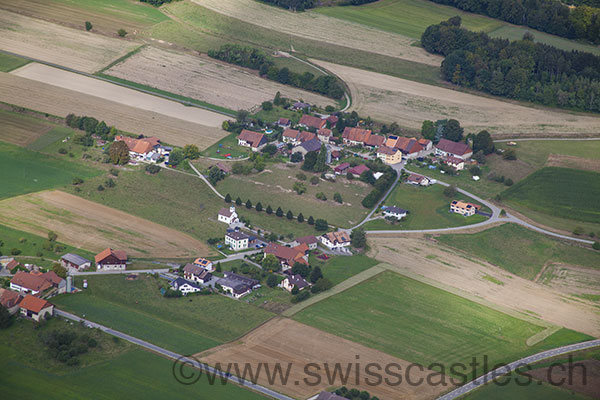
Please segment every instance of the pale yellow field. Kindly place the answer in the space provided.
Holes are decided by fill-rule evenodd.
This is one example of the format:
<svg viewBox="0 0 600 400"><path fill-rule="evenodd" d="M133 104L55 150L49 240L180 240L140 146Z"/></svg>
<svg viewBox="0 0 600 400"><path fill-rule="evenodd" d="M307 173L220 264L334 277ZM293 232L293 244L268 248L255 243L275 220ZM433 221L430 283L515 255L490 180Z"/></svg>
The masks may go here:
<svg viewBox="0 0 600 400"><path fill-rule="evenodd" d="M545 136L592 135L600 129L600 118L589 114L577 114L559 110L528 107L511 102L461 92L376 73L316 60L311 60L336 74L347 83L351 90L353 102L352 109L357 111L361 116L370 116L374 119L398 123L403 126L420 129L423 120L457 119L468 132L477 132L485 128L495 136Z"/></svg>
<svg viewBox="0 0 600 400"><path fill-rule="evenodd" d="M286 98L295 99L302 99L307 102L321 106L336 105L332 99L313 93L258 77L256 73L212 60L206 57L201 57L150 47L146 47L141 51L109 69L106 73L113 76L132 81L235 110L241 109L254 110L264 101L272 101L278 91Z"/></svg>
<svg viewBox="0 0 600 400"><path fill-rule="evenodd" d="M60 191L45 191L6 199L0 202L0 223L13 228L44 236L50 231L56 232L62 241L71 245L98 252L108 247L126 250L129 255L136 257L180 258L212 253L206 244L183 233L115 209Z"/></svg>
<svg viewBox="0 0 600 400"><path fill-rule="evenodd" d="M308 12L293 13L281 8L270 6L255 0L192 0L196 3L219 13L259 25L263 27L291 35L348 47L356 49L436 66L441 64L442 57L430 54L420 47L410 46L415 40L411 38L374 29L367 26L350 22L316 13ZM291 49L280 49L286 51Z"/></svg>
<svg viewBox="0 0 600 400"><path fill-rule="evenodd" d="M165 143L181 146L188 144L197 144L202 150L224 137L227 132L219 128L202 125L166 115L160 112L150 111L94 96L6 73L0 73L0 101L63 117L70 113L94 117L127 132L159 137Z"/></svg>
<svg viewBox="0 0 600 400"><path fill-rule="evenodd" d="M96 72L114 60L128 53L139 45L135 42L111 38L62 26L3 10L0 14L0 49L33 58L65 66L88 73Z"/></svg>

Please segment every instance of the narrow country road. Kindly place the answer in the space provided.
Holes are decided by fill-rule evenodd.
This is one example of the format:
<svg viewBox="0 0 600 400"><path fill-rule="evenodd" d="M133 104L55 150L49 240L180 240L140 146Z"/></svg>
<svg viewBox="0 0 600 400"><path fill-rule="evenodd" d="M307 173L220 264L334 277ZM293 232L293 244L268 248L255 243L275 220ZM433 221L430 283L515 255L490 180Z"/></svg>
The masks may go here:
<svg viewBox="0 0 600 400"><path fill-rule="evenodd" d="M221 195L216 189L196 168L193 164L188 161L188 164L192 169L198 176L201 179L207 184L216 195L222 199L226 198L224 197L226 196Z"/></svg>
<svg viewBox="0 0 600 400"><path fill-rule="evenodd" d="M363 221L351 228L345 230L349 231L349 232L361 226L370 220L372 216L378 209L398 183L401 175L401 169L397 169L393 168L396 170L396 178L394 182L386 192L369 213L363 220Z"/></svg>
<svg viewBox="0 0 600 400"><path fill-rule="evenodd" d="M519 368L532 363L555 356L564 354L579 350L600 346L600 339L596 339L580 343L565 346L549 350L532 355L513 362L504 367L500 367L440 397L436 400L452 400L462 396L499 377L507 374Z"/></svg>
<svg viewBox="0 0 600 400"><path fill-rule="evenodd" d="M239 385L250 389L275 399L282 400L294 400L289 397L262 386L240 378L236 377L232 375L228 376L225 373L218 370L196 360L165 349L145 341L96 323L86 320L75 315L58 309L54 309L56 314L65 318L78 322L84 322L88 327L97 328L106 333L120 338L176 361L180 364L191 365L194 367L224 379L228 379Z"/></svg>

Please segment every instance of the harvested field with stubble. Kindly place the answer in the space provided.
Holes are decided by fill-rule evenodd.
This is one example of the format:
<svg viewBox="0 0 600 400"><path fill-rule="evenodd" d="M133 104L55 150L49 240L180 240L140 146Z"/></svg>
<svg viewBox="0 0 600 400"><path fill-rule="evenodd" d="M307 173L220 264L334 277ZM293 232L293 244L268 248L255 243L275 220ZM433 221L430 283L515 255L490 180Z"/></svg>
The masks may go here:
<svg viewBox="0 0 600 400"><path fill-rule="evenodd" d="M39 81L23 78L12 74L0 73L0 101L63 117L70 113L92 116L124 131L149 136L157 136L164 142L175 145L183 146L187 144L196 144L201 149L208 147L225 136L227 132L217 127L207 126L166 115L161 110L151 111L136 107L136 97L131 98L132 105L127 105L99 97L52 85ZM169 101L148 95L148 101L156 101L155 106ZM191 113L194 109L180 105L182 114ZM143 94L132 90L135 95ZM98 81L98 83L112 84Z"/></svg>
<svg viewBox="0 0 600 400"><path fill-rule="evenodd" d="M65 66L85 72L92 73L99 70L112 61L125 55L140 44L134 42L110 38L95 34L66 27L3 10L0 14L0 49L33 58Z"/></svg>
<svg viewBox="0 0 600 400"><path fill-rule="evenodd" d="M152 47L146 47L142 50L104 72L109 75L146 85L235 110L242 109L255 109L264 101L272 101L278 91L285 97L293 99L302 99L307 102L321 106L336 105L332 99L313 93L298 89L259 77L250 71L214 61L206 57L201 58L196 56L168 51Z"/></svg>
<svg viewBox="0 0 600 400"><path fill-rule="evenodd" d="M382 399L433 399L444 390L444 386L410 385L403 379L401 384L393 386L383 383L376 385L365 384L365 379L373 383L377 381L376 375L365 375L365 366L369 363L374 363L382 368L378 372L376 367L372 368L373 373L378 373L392 383L398 383L398 375L402 375L410 363L406 361L294 321L289 319L276 318L261 326L237 341L197 354L198 359L211 365L220 364L222 369L226 370L228 363L237 363L241 371L247 362L256 372L260 362L264 367L258 378L258 383L296 398L308 398L331 386L341 387L340 372L346 374L348 367L350 372L346 386L365 390ZM285 374L287 367L291 365L287 384L282 384L281 380L275 379L275 384L270 385L265 371L267 364L271 371L279 364ZM425 369L411 368L411 378L414 382L434 372ZM396 375L386 374L383 369L395 362L389 370ZM335 376L333 371L337 362L341 368ZM319 369L309 366L305 372L304 368L310 363L316 363ZM355 373L358 363L359 383L356 383ZM231 373L239 376L232 364ZM338 379L329 381L328 374Z"/></svg>
<svg viewBox="0 0 600 400"><path fill-rule="evenodd" d="M183 233L115 209L60 191L46 191L10 198L0 202L0 223L9 227L44 236L51 230L57 233L61 240L74 246L97 252L109 247L125 250L132 257L150 257L173 258L191 257L197 254L213 255L214 253L206 244Z"/></svg>
<svg viewBox="0 0 600 400"><path fill-rule="evenodd" d="M262 27L287 34L317 41L333 44L407 60L429 65L437 66L441 64L442 58L428 53L423 49L412 45L416 40L408 37L386 32L363 25L330 17L314 12L303 12L293 13L281 8L275 7L253 0L192 0L197 4L219 13L248 22L258 24Z"/></svg>
<svg viewBox="0 0 600 400"><path fill-rule="evenodd" d="M459 120L462 126L471 131L487 130L497 138L504 136L516 137L521 136L576 136L596 132L600 126L600 118L589 114L577 114L550 109L532 108L513 103L416 82L381 74L316 60L312 60L340 77L350 87L353 101L351 109L362 115L389 122L397 122L403 126L420 129L423 120L433 120L451 118Z"/></svg>

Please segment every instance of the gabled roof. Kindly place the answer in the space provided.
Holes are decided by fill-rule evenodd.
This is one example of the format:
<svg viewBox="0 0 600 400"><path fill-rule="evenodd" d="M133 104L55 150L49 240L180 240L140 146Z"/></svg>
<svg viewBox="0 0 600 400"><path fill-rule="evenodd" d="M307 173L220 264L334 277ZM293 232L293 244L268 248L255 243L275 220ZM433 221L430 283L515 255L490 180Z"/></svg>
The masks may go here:
<svg viewBox="0 0 600 400"><path fill-rule="evenodd" d="M246 292L250 290L251 288L250 286L240 281L229 278L219 278L216 283L224 287L232 288L231 289L234 294L241 294Z"/></svg>
<svg viewBox="0 0 600 400"><path fill-rule="evenodd" d="M310 285L310 283L305 280L301 275L297 274L296 275L292 275L287 277L288 281L290 285L294 285L299 288L297 289L302 289Z"/></svg>
<svg viewBox="0 0 600 400"><path fill-rule="evenodd" d="M264 134L244 129L243 129L238 137L239 140L242 140L248 143L253 147L259 147L260 144L264 138Z"/></svg>
<svg viewBox="0 0 600 400"><path fill-rule="evenodd" d="M17 260L13 259L7 263L5 267L7 270L11 270L20 265L20 264Z"/></svg>
<svg viewBox="0 0 600 400"><path fill-rule="evenodd" d="M338 150L334 150L331 152L331 156L334 158L339 158L341 156L341 152Z"/></svg>
<svg viewBox="0 0 600 400"><path fill-rule="evenodd" d="M278 122L279 125L284 125L286 126L290 124L291 123L290 119L286 118L283 118L283 117L279 119Z"/></svg>
<svg viewBox="0 0 600 400"><path fill-rule="evenodd" d="M366 143L371 135L372 131L360 128L356 128L346 127L343 132L342 137L344 139L355 142L359 142Z"/></svg>
<svg viewBox="0 0 600 400"><path fill-rule="evenodd" d="M367 140L366 145L375 147L382 146L386 140L385 136L373 134L369 136Z"/></svg>
<svg viewBox="0 0 600 400"><path fill-rule="evenodd" d="M298 135L298 140L302 143L309 141L316 138L317 137L316 134L308 131L301 131L299 137Z"/></svg>
<svg viewBox="0 0 600 400"><path fill-rule="evenodd" d="M64 279L60 277L53 271L50 271L43 273L41 276L52 284L56 285L60 284L63 280Z"/></svg>
<svg viewBox="0 0 600 400"><path fill-rule="evenodd" d="M235 273L231 271L225 271L224 273L224 277L231 280L240 282L252 287L253 286L257 285L261 282L260 281L240 274Z"/></svg>
<svg viewBox="0 0 600 400"><path fill-rule="evenodd" d="M415 138L399 137L396 142L395 147L400 150L405 154L417 153L423 150L423 148L418 142Z"/></svg>
<svg viewBox="0 0 600 400"><path fill-rule="evenodd" d="M297 242L301 244L305 243L307 244L311 244L318 243L318 242L317 238L313 235L309 235L309 236L300 237L295 240Z"/></svg>
<svg viewBox="0 0 600 400"><path fill-rule="evenodd" d="M78 266L80 266L86 263L90 263L90 260L88 260L78 255L72 253L68 253L64 255L60 258L62 259Z"/></svg>
<svg viewBox="0 0 600 400"><path fill-rule="evenodd" d="M304 115L303 115L299 121L299 124L302 125L309 127L312 127L316 129L320 129L326 125L326 120L322 119L318 117L306 114Z"/></svg>
<svg viewBox="0 0 600 400"><path fill-rule="evenodd" d="M415 174L410 174L407 179L408 182L414 182L419 183L423 180L426 179L423 175Z"/></svg>
<svg viewBox="0 0 600 400"><path fill-rule="evenodd" d="M218 214L219 215L226 216L224 217L229 217L233 214L230 210L230 208L221 208Z"/></svg>
<svg viewBox="0 0 600 400"><path fill-rule="evenodd" d="M332 130L327 128L322 128L318 130L317 133L318 136L328 137L332 136Z"/></svg>
<svg viewBox="0 0 600 400"><path fill-rule="evenodd" d="M18 271L11 280L11 283L36 292L41 292L51 287L52 283L45 278L42 274L36 275L28 272L22 271Z"/></svg>
<svg viewBox="0 0 600 400"><path fill-rule="evenodd" d="M229 232L225 235L227 236L234 240L240 240L249 239L249 236L246 234L242 232L238 232L234 231L233 232Z"/></svg>
<svg viewBox="0 0 600 400"><path fill-rule="evenodd" d="M26 295L20 304L20 308L36 313L38 313L44 309L53 306L52 304L47 301L31 295Z"/></svg>
<svg viewBox="0 0 600 400"><path fill-rule="evenodd" d="M343 162L334 168L334 171L337 172L342 172L351 166L350 165L348 162Z"/></svg>
<svg viewBox="0 0 600 400"><path fill-rule="evenodd" d="M296 261L305 264L306 264L306 260L304 260L304 251L298 246L292 248L280 245L276 243L270 243L265 247L264 252L266 254L272 254L289 265L293 265Z"/></svg>
<svg viewBox="0 0 600 400"><path fill-rule="evenodd" d="M335 115L330 115L330 116L326 118L326 121L330 122L331 126L332 126L338 122L339 118Z"/></svg>
<svg viewBox="0 0 600 400"><path fill-rule="evenodd" d="M439 149L445 152L454 154L461 155L467 154L472 152L471 148L467 144L458 142L454 142L446 139L441 139L436 146Z"/></svg>
<svg viewBox="0 0 600 400"><path fill-rule="evenodd" d="M220 162L217 162L215 165L217 168L225 173L230 173L232 169L231 167L227 165Z"/></svg>
<svg viewBox="0 0 600 400"><path fill-rule="evenodd" d="M338 395L337 394L324 391L320 393L315 400L346 400L346 398Z"/></svg>
<svg viewBox="0 0 600 400"><path fill-rule="evenodd" d="M194 260L194 264L198 265L202 267L207 267L213 263L210 260L200 257Z"/></svg>
<svg viewBox="0 0 600 400"><path fill-rule="evenodd" d="M114 250L110 248L107 248L95 256L95 262L98 263L102 262L105 259L111 255L115 256L119 261L126 262L127 260L127 256L125 251L119 250Z"/></svg>
<svg viewBox="0 0 600 400"><path fill-rule="evenodd" d="M318 139L314 138L303 143L300 146L304 148L307 152L318 151L321 149L321 143Z"/></svg>
<svg viewBox="0 0 600 400"><path fill-rule="evenodd" d="M193 264L188 263L184 266L183 271L185 273L197 275L206 270L198 266Z"/></svg>
<svg viewBox="0 0 600 400"><path fill-rule="evenodd" d="M339 244L350 242L350 237L347 232L343 231L339 231L335 232L330 232L323 235L321 235L331 242L335 244L336 243L341 243Z"/></svg>
<svg viewBox="0 0 600 400"><path fill-rule="evenodd" d="M126 136L120 135L115 136L115 141L123 141L128 145L129 151L142 154L145 154L149 152L155 147L159 145L160 141L157 137L151 137L139 139L131 138Z"/></svg>
<svg viewBox="0 0 600 400"><path fill-rule="evenodd" d="M283 137L294 139L297 139L301 131L293 129L289 128L286 128L283 133Z"/></svg>
<svg viewBox="0 0 600 400"><path fill-rule="evenodd" d="M171 286L174 287L178 288L186 284L194 288L199 289L203 289L203 287L197 283L186 280L180 277L171 282Z"/></svg>
<svg viewBox="0 0 600 400"><path fill-rule="evenodd" d="M431 143L431 140L430 140L423 138L419 138L417 142L424 147L425 147Z"/></svg>
<svg viewBox="0 0 600 400"><path fill-rule="evenodd" d="M445 160L447 164L454 165L460 165L458 164L464 163L464 160L460 158L452 156L448 156Z"/></svg>
<svg viewBox="0 0 600 400"><path fill-rule="evenodd" d="M408 212L408 210L403 209L399 207L393 206L388 206L384 211L384 212L396 214L404 214Z"/></svg>
<svg viewBox="0 0 600 400"><path fill-rule="evenodd" d="M21 302L23 298L19 293L11 290L5 289L0 289L0 302L4 307L9 308L13 307Z"/></svg>
<svg viewBox="0 0 600 400"><path fill-rule="evenodd" d="M378 148L377 153L379 154L392 155L396 154L398 150L390 147L384 146L382 146Z"/></svg>
<svg viewBox="0 0 600 400"><path fill-rule="evenodd" d="M368 171L369 171L369 169L366 165L362 164L360 164L348 170L348 172L354 175L361 175L363 172Z"/></svg>

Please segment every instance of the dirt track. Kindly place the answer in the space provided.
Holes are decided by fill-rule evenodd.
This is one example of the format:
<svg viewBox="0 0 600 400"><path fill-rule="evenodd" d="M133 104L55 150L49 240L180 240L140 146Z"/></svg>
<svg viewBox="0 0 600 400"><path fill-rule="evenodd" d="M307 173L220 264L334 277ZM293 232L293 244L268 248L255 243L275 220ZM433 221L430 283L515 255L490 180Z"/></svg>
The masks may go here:
<svg viewBox="0 0 600 400"><path fill-rule="evenodd" d="M90 73L97 71L114 60L126 54L140 44L134 42L109 38L103 36L66 27L2 10L0 14L0 49L30 57L70 67L82 71Z"/></svg>
<svg viewBox="0 0 600 400"><path fill-rule="evenodd" d="M441 64L442 57L430 54L420 47L410 46L415 40L407 37L382 31L366 26L310 12L303 12L293 13L281 8L270 6L254 0L192 0L196 3L219 13L259 25L266 28L292 35L314 40L348 47L373 53L381 54L425 64L437 66ZM280 49L286 51L290 49Z"/></svg>
<svg viewBox="0 0 600 400"><path fill-rule="evenodd" d="M423 121L451 118L459 120L462 126L472 132L484 129L495 135L510 134L513 138L525 134L529 136L538 133L547 137L556 134L561 136L597 132L600 127L600 117L589 115L579 115L556 110L531 108L512 103L420 83L373 72L316 60L311 60L337 75L349 85L353 100L352 109L357 111L361 116L369 116L383 121L396 122L407 127L419 129Z"/></svg>
<svg viewBox="0 0 600 400"><path fill-rule="evenodd" d="M288 384L282 384L280 380L270 386L264 370L260 375L258 383L297 398L308 398L331 386L340 387L343 383L338 379L329 383L324 363L328 363L332 370L334 363L339 363L344 371L351 365L351 377L345 386L368 391L382 399L434 399L441 391L442 387L431 387L424 384L417 386L408 385L404 379L400 385L391 386L384 383L376 386L365 384L365 379L375 382L376 378L365 375L365 366L369 363L375 363L383 369L379 372L390 381L397 381L397 377L386 375L383 371L386 365L394 363L400 366L403 374L410 362L399 359L286 318L276 318L251 332L236 342L217 347L196 355L202 361L214 366L218 362L225 370L228 363L237 363L242 371L246 362L252 365L256 372L259 363L267 364L272 371L279 364L285 373L290 362L291 365ZM421 371L417 368L411 368L411 378L414 382L427 375L427 370ZM318 371L309 366L310 375L303 370L310 363L316 363L320 366L319 379L315 375ZM355 384L356 363L360 364L359 384ZM400 373L398 367L391 367L393 373ZM232 373L239 376L232 367ZM377 371L376 367L371 371Z"/></svg>
<svg viewBox="0 0 600 400"><path fill-rule="evenodd" d="M293 99L302 99L310 103L322 106L335 105L334 101L326 97L261 78L245 70L191 55L173 52L151 47L147 47L138 53L109 69L106 73L113 76L147 85L235 110L242 109L250 110L258 106L264 101L272 101L278 91L285 97Z"/></svg>
<svg viewBox="0 0 600 400"><path fill-rule="evenodd" d="M178 231L94 202L60 191L47 191L10 198L0 202L0 223L13 228L44 236L51 230L57 233L59 241L91 251L100 251L108 247L126 250L129 255L137 257L179 258L213 254L206 244Z"/></svg>
<svg viewBox="0 0 600 400"><path fill-rule="evenodd" d="M369 237L369 242L372 248L370 255L379 260L390 264L392 270L415 278L465 297L469 297L478 302L483 301L487 304L499 306L501 311L510 310L521 317L531 315L548 322L600 338L600 313L597 308L586 301L575 301L559 292L511 274L490 264L477 260L465 258L452 249L438 245L425 239ZM504 283L500 285L482 278L486 275L493 277Z"/></svg>
<svg viewBox="0 0 600 400"><path fill-rule="evenodd" d="M188 144L197 144L202 150L224 137L228 133L219 128L201 125L155 112L121 104L98 97L62 88L37 81L20 77L12 74L0 73L0 101L63 117L70 113L91 116L104 121L109 125L114 125L119 129L129 132L149 136L156 136L166 143L182 146Z"/></svg>

